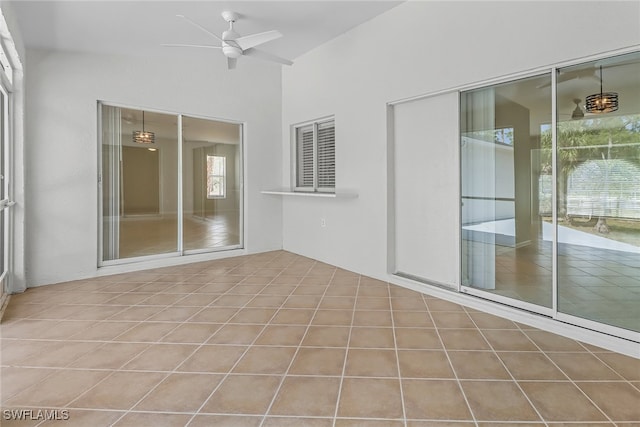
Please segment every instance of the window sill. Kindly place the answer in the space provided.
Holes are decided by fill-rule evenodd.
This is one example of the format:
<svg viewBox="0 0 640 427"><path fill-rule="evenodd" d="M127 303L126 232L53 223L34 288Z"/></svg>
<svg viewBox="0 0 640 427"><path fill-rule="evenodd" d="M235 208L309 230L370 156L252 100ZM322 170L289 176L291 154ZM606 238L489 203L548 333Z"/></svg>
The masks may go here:
<svg viewBox="0 0 640 427"><path fill-rule="evenodd" d="M358 193L351 191L337 191L336 193L318 192L311 192L293 191L285 189L283 190L264 190L260 192L263 194L273 195L288 196L304 197L327 198L332 198L347 199L358 198Z"/></svg>

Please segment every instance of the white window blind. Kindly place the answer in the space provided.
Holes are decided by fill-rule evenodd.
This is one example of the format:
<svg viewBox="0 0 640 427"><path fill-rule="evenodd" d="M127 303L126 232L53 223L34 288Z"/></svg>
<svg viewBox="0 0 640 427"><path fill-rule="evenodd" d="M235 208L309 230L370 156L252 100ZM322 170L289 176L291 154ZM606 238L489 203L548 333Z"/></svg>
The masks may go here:
<svg viewBox="0 0 640 427"><path fill-rule="evenodd" d="M298 128L297 133L297 145L296 149L297 153L297 181L296 186L302 188L313 188L314 184L314 163L313 159L314 155L313 140L313 126L309 126L302 128Z"/></svg>
<svg viewBox="0 0 640 427"><path fill-rule="evenodd" d="M294 179L296 190L301 191L315 191L332 192L335 188L335 130L334 119L318 121L295 128L295 179Z"/></svg>
<svg viewBox="0 0 640 427"><path fill-rule="evenodd" d="M318 188L335 188L335 130L334 121L317 124L317 160Z"/></svg>

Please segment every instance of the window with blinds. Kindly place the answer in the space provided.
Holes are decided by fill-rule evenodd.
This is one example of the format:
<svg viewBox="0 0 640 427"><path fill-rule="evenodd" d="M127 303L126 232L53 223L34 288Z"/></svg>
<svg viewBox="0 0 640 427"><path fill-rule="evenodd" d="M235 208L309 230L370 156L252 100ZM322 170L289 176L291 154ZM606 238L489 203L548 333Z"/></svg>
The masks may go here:
<svg viewBox="0 0 640 427"><path fill-rule="evenodd" d="M335 191L335 121L331 119L303 125L295 128L295 181L296 191L314 191L331 192Z"/></svg>

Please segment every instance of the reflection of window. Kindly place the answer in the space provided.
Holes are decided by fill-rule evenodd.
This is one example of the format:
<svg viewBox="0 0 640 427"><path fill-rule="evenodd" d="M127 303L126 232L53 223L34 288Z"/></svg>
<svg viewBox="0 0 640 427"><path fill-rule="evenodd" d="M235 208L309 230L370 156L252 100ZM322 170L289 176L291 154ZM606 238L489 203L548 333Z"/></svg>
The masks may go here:
<svg viewBox="0 0 640 427"><path fill-rule="evenodd" d="M207 198L211 199L214 198L222 198L226 197L225 191L226 183L226 161L225 157L212 155L207 155Z"/></svg>
<svg viewBox="0 0 640 427"><path fill-rule="evenodd" d="M504 128L485 130L473 131L465 133L465 136L471 138L494 143L513 146L514 138L514 130L513 126L508 128Z"/></svg>
<svg viewBox="0 0 640 427"><path fill-rule="evenodd" d="M334 119L312 123L295 128L295 186L297 190L306 191L328 191L333 192L335 188L335 130Z"/></svg>

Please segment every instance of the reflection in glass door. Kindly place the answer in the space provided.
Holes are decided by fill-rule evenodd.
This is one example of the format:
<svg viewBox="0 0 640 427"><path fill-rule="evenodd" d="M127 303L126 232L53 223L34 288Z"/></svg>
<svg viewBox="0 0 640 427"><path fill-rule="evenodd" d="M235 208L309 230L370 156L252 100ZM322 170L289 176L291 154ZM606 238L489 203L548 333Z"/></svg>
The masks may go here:
<svg viewBox="0 0 640 427"><path fill-rule="evenodd" d="M180 256L186 251L206 251L236 248L241 246L241 204L242 196L241 125L106 105L101 105L101 183L102 202L101 229L101 263L117 263L121 260L128 260L169 255ZM183 144L177 144L181 133Z"/></svg>
<svg viewBox="0 0 640 427"><path fill-rule="evenodd" d="M184 250L188 251L232 246L240 244L241 204L241 126L237 124L194 118L185 116L182 121L183 125L183 218Z"/></svg>
<svg viewBox="0 0 640 427"><path fill-rule="evenodd" d="M550 200L538 197L540 188L547 184L550 171L543 162L544 155L541 142L541 125L551 123L551 75L547 74L461 93L460 106L461 139L462 251L462 279L463 291L541 312L548 312L552 306L552 232Z"/></svg>
<svg viewBox="0 0 640 427"><path fill-rule="evenodd" d="M632 53L559 69L557 95L558 112L557 135L558 296L558 312L603 324L640 332L640 54ZM616 92L619 101L615 108L587 108L586 96L603 94L608 97L607 92Z"/></svg>

